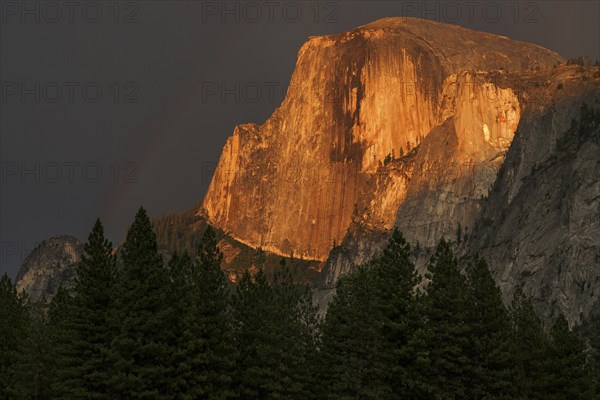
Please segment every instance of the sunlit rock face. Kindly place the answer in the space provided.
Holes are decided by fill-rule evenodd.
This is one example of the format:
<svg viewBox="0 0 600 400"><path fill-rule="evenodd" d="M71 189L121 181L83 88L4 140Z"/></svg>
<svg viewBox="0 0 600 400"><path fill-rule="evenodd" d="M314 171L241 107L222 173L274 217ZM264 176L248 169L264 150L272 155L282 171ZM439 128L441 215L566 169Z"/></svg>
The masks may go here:
<svg viewBox="0 0 600 400"><path fill-rule="evenodd" d="M24 291L28 293L31 302L38 302L44 299L49 302L61 286L67 290L72 289L75 283L77 265L83 253L83 245L76 238L69 236L54 236L40 243L25 260L19 271L15 283L18 292Z"/></svg>
<svg viewBox="0 0 600 400"><path fill-rule="evenodd" d="M421 270L441 236L451 241L459 256L484 254L508 304L517 286L533 297L536 309L548 324L561 311L573 326L591 315L600 303L600 195L598 131L562 140L583 104L600 108L600 75L596 69L564 65L564 59L547 49L497 36L428 21L400 18L381 20L346 33L312 38L302 46L286 99L263 126L251 124L238 126L227 142L200 213L241 242L279 254L325 261L315 299L325 308L339 277L379 253L394 226L399 228L414 247L418 265Z"/></svg>
<svg viewBox="0 0 600 400"><path fill-rule="evenodd" d="M478 199L489 190L518 124L521 110L517 97L509 87L498 87L483 76L482 71L504 69L510 71L549 67L562 60L555 53L537 46L454 26L408 18L388 18L342 34L312 38L301 47L286 99L263 126L248 124L238 126L227 142L200 212L211 222L241 242L280 254L325 261L335 244L340 244L355 224L370 230L387 230L396 224L411 231L411 236L430 244L442 234L455 229L458 221L469 224L477 213ZM333 281L345 267L329 273Z"/></svg>
<svg viewBox="0 0 600 400"><path fill-rule="evenodd" d="M379 251L387 238L384 233L397 225L410 242L425 247L432 247L440 237L454 237L459 223L466 230L472 226L480 211L482 201L493 183L517 128L521 112L518 96L509 88L502 88L491 82L487 74L476 75L468 71L455 75L451 75L445 80L440 110L440 124L432 129L412 153L400 158L399 162L410 163L411 168L406 170L406 178L400 188L384 189L385 195L378 192L378 187L374 187L375 196L379 198L392 197L397 201L385 207L374 204L361 210L369 216L354 219L340 250L332 252L323 272L321 288L332 288L340 275L349 271L353 266L366 262ZM385 223L370 216L379 214L387 208ZM387 181L392 180L393 174L385 174ZM366 219L379 222L369 224Z"/></svg>

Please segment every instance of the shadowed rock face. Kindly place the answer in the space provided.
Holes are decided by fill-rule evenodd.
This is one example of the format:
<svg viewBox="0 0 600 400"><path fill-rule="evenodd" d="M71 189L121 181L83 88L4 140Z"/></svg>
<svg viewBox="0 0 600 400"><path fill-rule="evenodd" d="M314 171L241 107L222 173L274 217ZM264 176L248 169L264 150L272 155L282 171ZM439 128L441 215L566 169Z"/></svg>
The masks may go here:
<svg viewBox="0 0 600 400"><path fill-rule="evenodd" d="M361 216L362 223L374 229L390 229L402 203L414 198L416 192L435 191L438 181L465 180L461 185L471 185L463 169L483 163L473 177L477 182L467 189L471 200L490 186L502 158L493 158L496 154L504 152L510 143L520 115L519 103L510 88L502 89L477 77L477 71L505 69L515 71L536 67L547 68L562 60L558 55L541 47L450 25L408 18L389 18L372 23L343 34L311 38L299 51L297 64L285 100L263 126L249 124L238 126L227 142L200 212L212 223L243 243L281 254L325 261L335 243L341 243L361 206L370 212ZM448 194L452 220L431 225L429 221L399 222L400 226L419 225L417 236L433 241L455 223L455 214L471 220L476 212L453 192ZM422 143L425 150L415 161L415 171L420 178L412 181L392 175L389 180L376 176L387 172L379 167L389 154L397 157ZM447 158L432 150L445 136L449 137ZM441 167L445 175L429 179L429 171ZM449 211L442 205L436 212L445 218Z"/></svg>
<svg viewBox="0 0 600 400"><path fill-rule="evenodd" d="M535 307L546 322L553 321L559 312L563 312L571 325L583 323L590 314L600 314L600 74L598 68L581 70L576 67L569 67L540 74L533 79L540 83L529 88L530 102L522 118L515 138L470 238L467 252L478 252L489 260L492 271L503 292L506 303L511 300L515 287L522 286L526 294L533 297ZM532 78L525 76L520 79L522 86L530 85ZM594 114L586 110L593 107L599 112Z"/></svg>
<svg viewBox="0 0 600 400"><path fill-rule="evenodd" d="M16 288L18 292L25 290L33 302L38 302L44 298L48 301L54 297L60 286L69 289L73 288L75 282L77 265L83 252L83 246L76 238L69 236L55 236L44 241L35 248L25 260L16 278Z"/></svg>

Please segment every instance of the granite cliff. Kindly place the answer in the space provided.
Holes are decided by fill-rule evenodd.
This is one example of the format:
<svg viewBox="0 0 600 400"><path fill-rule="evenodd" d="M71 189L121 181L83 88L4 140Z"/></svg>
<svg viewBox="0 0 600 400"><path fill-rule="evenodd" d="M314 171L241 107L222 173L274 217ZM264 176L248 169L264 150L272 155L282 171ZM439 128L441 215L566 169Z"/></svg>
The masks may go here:
<svg viewBox="0 0 600 400"><path fill-rule="evenodd" d="M600 112L600 71L596 68L561 66L546 70L509 73L484 73L482 77L501 87L511 87L517 93L521 111L514 137L507 149L483 162L466 164L440 162L443 167L426 175L412 174L409 179L408 194L395 215L394 225L400 228L413 244L418 265L423 268L437 237L443 236L455 243L456 250L461 256L468 257L478 253L488 259L494 276L502 289L505 302L509 303L516 287L521 286L534 300L536 309L545 322L553 321L559 311L564 313L571 325L581 324L590 316L600 313ZM317 298L324 307L333 294L336 278L376 254L387 240L389 231L369 228L356 217L341 245L332 251L323 271ZM450 130L443 135L451 149L445 150L439 138L436 146L427 146L428 140L437 140L431 133L416 151L415 160L423 160L433 153L438 160L452 160L451 154L459 154L458 146L453 140L455 133Z"/></svg>
<svg viewBox="0 0 600 400"><path fill-rule="evenodd" d="M208 192L198 213L239 241L280 254L325 261L316 298L324 306L331 297L338 277L378 253L393 227L398 227L417 248L415 254L422 268L432 246L443 236L456 242L457 253L467 257L479 252L491 260L491 266L508 302L517 284L535 297L537 310L549 321L559 309L567 314L570 324L579 323L597 308L600 291L600 253L597 127L591 126L583 137L574 140L568 132L573 120L579 121L582 104L599 108L600 89L597 68L565 65L565 59L542 47L451 25L408 18L386 18L342 34L311 38L301 48L285 101L262 126L251 124L238 126L226 144ZM571 138L561 145L569 150L557 148L565 134Z"/></svg>
<svg viewBox="0 0 600 400"><path fill-rule="evenodd" d="M561 310L571 324L583 324L590 314L600 315L600 70L571 67L552 71L521 79L540 83L529 92L535 101L524 114L514 140L467 244L466 253L478 252L489 260L493 272L508 302L516 286L522 286L525 292L533 297L536 308L545 321L552 321Z"/></svg>
<svg viewBox="0 0 600 400"><path fill-rule="evenodd" d="M387 156L395 158L417 146L429 136L427 146L434 146L433 136L439 137L448 130L456 130L456 142L461 153L448 160L460 170L462 163L485 161L495 154L506 150L519 120L520 106L511 88L501 88L477 77L478 71L499 70L519 71L534 68L549 68L563 60L560 56L541 47L455 26L409 18L389 18L337 35L313 37L301 47L286 98L264 125L245 124L237 127L225 146L218 166L199 213L241 242L280 254L320 260L326 260L334 244L341 242L348 231L357 204L366 201L361 197L373 195L372 184ZM367 222L380 228L390 228L394 222L393 216L406 194L407 184L398 176L385 191L382 186L372 209L374 220ZM419 174L426 174L436 161L427 156ZM431 227L429 240L435 240L444 229Z"/></svg>
<svg viewBox="0 0 600 400"><path fill-rule="evenodd" d="M28 294L31 301L36 302L43 300L51 300L61 286L69 290L75 285L76 267L83 253L83 244L75 237L64 235L50 237L39 244L29 255L25 260L16 278L16 288L18 292L25 290Z"/></svg>

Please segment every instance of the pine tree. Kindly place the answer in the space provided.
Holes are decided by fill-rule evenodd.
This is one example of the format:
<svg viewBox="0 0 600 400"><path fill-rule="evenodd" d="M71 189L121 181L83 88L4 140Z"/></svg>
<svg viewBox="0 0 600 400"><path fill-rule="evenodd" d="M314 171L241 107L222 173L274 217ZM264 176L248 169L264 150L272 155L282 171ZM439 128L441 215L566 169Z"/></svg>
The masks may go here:
<svg viewBox="0 0 600 400"><path fill-rule="evenodd" d="M112 245L104 236L103 226L98 218L85 245L83 257L78 266L76 283L72 305L72 310L64 324L70 330L70 338L61 349L62 364L57 373L59 381L55 390L55 398L76 399L108 399L107 381L110 375L111 365L107 358L114 333L109 324L109 318L113 305L113 292L115 281L115 258L112 252Z"/></svg>
<svg viewBox="0 0 600 400"><path fill-rule="evenodd" d="M372 277L374 284L373 302L384 342L383 358L385 364L383 368L388 372L387 381L392 390L394 398L417 398L428 395L430 391L429 385L422 375L429 361L428 356L429 351L422 341L423 337L424 323L421 307L422 300L415 289L421 281L410 258L411 251L410 246L405 240L399 230L395 229L387 245L380 256L374 259L371 264L369 273Z"/></svg>
<svg viewBox="0 0 600 400"><path fill-rule="evenodd" d="M323 334L322 368L330 398L353 398L355 392L358 398L430 398L432 389L428 381L429 354L425 324L422 311L423 299L417 289L420 279L410 258L411 248L398 230L394 231L382 254L354 272L341 278L324 323Z"/></svg>
<svg viewBox="0 0 600 400"><path fill-rule="evenodd" d="M300 347L302 359L296 366L297 371L296 378L299 382L302 388L301 396L305 399L318 399L319 392L318 388L321 382L320 378L315 371L320 360L321 328L322 321L318 313L318 308L313 301L313 294L309 287L305 286L298 289L299 291L299 297L298 304L296 308L297 314L295 321L298 325L298 332L297 343Z"/></svg>
<svg viewBox="0 0 600 400"><path fill-rule="evenodd" d="M170 378L173 398L180 399L200 397L203 392L198 382L202 380L202 375L195 370L192 358L199 353L195 345L198 339L193 329L196 323L196 315L194 311L195 286L193 280L193 272L194 268L192 258L186 253L180 255L176 252L171 255L167 268L169 277L167 282L172 313L168 318L168 323L174 335L172 359L175 367Z"/></svg>
<svg viewBox="0 0 600 400"><path fill-rule="evenodd" d="M286 272L278 272L273 278L273 284L269 283L264 272L260 271L252 277L246 269L239 282L234 302L235 307L236 341L240 350L237 378L240 399L304 399L311 398L314 388L309 386L308 374L310 345L314 340L309 338L315 316L315 308L307 306L307 291L294 284Z"/></svg>
<svg viewBox="0 0 600 400"><path fill-rule="evenodd" d="M111 398L124 398L163 399L171 398L176 390L173 386L175 346L176 342L174 327L170 324L173 313L172 303L169 294L168 276L157 248L156 239L145 210L140 208L128 232L122 251L123 267L119 274L115 290L115 307L111 317L111 326L118 331L111 345L110 356L114 371L108 382Z"/></svg>
<svg viewBox="0 0 600 400"><path fill-rule="evenodd" d="M548 381L547 367L548 363L548 338L539 319L534 311L531 299L525 296L521 289L516 290L510 311L513 329L513 343L515 366L515 383L518 399L546 399L546 388Z"/></svg>
<svg viewBox="0 0 600 400"><path fill-rule="evenodd" d="M428 326L432 379L436 392L434 396L443 399L451 399L466 398L469 383L472 379L472 366L468 351L473 347L473 335L468 322L468 310L472 300L465 278L459 270L457 259L452 251L448 242L442 239L438 244L428 266L430 282L427 287L426 312Z"/></svg>
<svg viewBox="0 0 600 400"><path fill-rule="evenodd" d="M502 294L491 275L487 264L484 259L478 257L469 264L467 278L473 302L469 308L468 322L471 326L473 341L473 345L470 349L470 358L473 366L472 379L468 386L469 399L482 399L489 398L493 399L510 398L514 395L513 380L513 364L512 333L510 327L510 317L502 301Z"/></svg>
<svg viewBox="0 0 600 400"><path fill-rule="evenodd" d="M591 382L594 386L593 393L595 395L594 399L600 400L600 316L598 316L593 326L593 331L590 340L591 349L590 366L590 371L592 378Z"/></svg>
<svg viewBox="0 0 600 400"><path fill-rule="evenodd" d="M375 399L388 398L393 393L389 383L384 352L387 347L379 325L380 319L375 312L373 280L370 275L368 266L360 266L354 271L340 278L337 283L336 292L329 305L322 329L322 344L320 374L324 391L322 398L333 399Z"/></svg>
<svg viewBox="0 0 600 400"><path fill-rule="evenodd" d="M193 336L188 354L188 360L192 362L190 369L196 380L192 393L207 399L224 399L231 398L234 394L232 387L232 377L235 371L235 352L232 319L230 311L230 296L226 278L221 268L222 254L217 246L216 233L209 225L205 230L198 248L196 261L193 265L191 280L192 286L192 297L189 305L190 317L190 330Z"/></svg>
<svg viewBox="0 0 600 400"><path fill-rule="evenodd" d="M20 352L24 350L23 341L27 334L27 330L30 316L26 297L19 295L8 276L5 273L0 280L0 365L0 399L7 399L15 398L17 389L19 385L18 370L21 359Z"/></svg>
<svg viewBox="0 0 600 400"><path fill-rule="evenodd" d="M258 272L254 277L246 270L239 281L235 301L236 341L240 350L240 357L238 365L237 384L240 398L255 399L280 396L284 389L279 384L275 371L281 359L275 338L272 316L272 308L275 301L273 291L262 271Z"/></svg>
<svg viewBox="0 0 600 400"><path fill-rule="evenodd" d="M75 337L72 324L74 311L74 303L73 298L67 290L61 287L53 299L48 310L48 315L46 335L49 340L48 347L49 352L52 356L51 372L51 378L50 385L52 398L65 399L78 396L73 382L77 379L73 374L72 367L81 361L78 355L71 351L71 346L74 341ZM43 330L36 332L34 339L44 334ZM41 348L34 351L36 356L45 349ZM38 325L38 328L44 328L43 325ZM43 319L39 321L43 324ZM39 374L40 370L35 373Z"/></svg>
<svg viewBox="0 0 600 400"><path fill-rule="evenodd" d="M553 325L550 332L550 354L548 366L549 371L548 384L546 387L546 398L559 400L566 399L572 400L587 399L591 398L591 386L587 368L583 342L575 333L570 331L567 321L561 313Z"/></svg>
<svg viewBox="0 0 600 400"><path fill-rule="evenodd" d="M2 374L1 379L2 399L26 399L49 400L53 398L51 388L56 362L53 343L55 339L55 333L50 325L48 314L52 315L54 321L58 321L56 308L61 299L65 299L66 292L60 288L48 312L44 300L38 304L31 304L25 293L17 294L9 279L5 278L0 282L0 307L9 313L7 322L15 325L2 325L3 333L2 340L7 340L2 344L10 347L2 347ZM22 309L12 308L16 306ZM13 336L18 333L18 337Z"/></svg>
<svg viewBox="0 0 600 400"><path fill-rule="evenodd" d="M52 390L52 384L55 377L55 372L57 361L57 356L54 350L54 332L46 315L46 310L42 309L43 306L37 305L33 307L33 312L26 338L20 352L22 358L20 362L20 390L21 394L19 398L24 399L53 399Z"/></svg>
<svg viewBox="0 0 600 400"><path fill-rule="evenodd" d="M295 274L292 268L287 266L285 260L281 258L279 267L273 277L272 285L275 295L274 320L279 321L279 325L275 332L282 347L284 355L287 359L283 368L279 369L278 377L287 387L286 398L305 399L313 398L314 388L317 382L311 372L317 347L318 327L317 309L312 300L312 294L308 287L297 283Z"/></svg>

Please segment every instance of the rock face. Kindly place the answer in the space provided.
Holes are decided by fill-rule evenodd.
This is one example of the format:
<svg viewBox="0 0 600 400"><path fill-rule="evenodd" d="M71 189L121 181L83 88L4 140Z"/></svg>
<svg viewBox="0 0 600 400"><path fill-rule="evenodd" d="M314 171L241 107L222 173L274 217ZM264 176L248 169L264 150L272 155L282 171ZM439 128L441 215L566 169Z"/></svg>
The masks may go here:
<svg viewBox="0 0 600 400"><path fill-rule="evenodd" d="M600 77L597 70L563 66L547 70L500 74L487 73L481 76L499 87L512 88L517 95L521 111L517 130L508 151L500 149L496 158L492 156L483 162L469 164L471 173L456 172L456 163L441 163L441 167L429 171L429 175L420 176L421 164L418 160L409 181L408 194L398 209L396 224L414 244L418 243L421 250L418 264L422 269L435 240L442 236L454 242L458 253L467 257L478 253L488 259L492 272L502 289L505 302L509 303L516 287L522 286L526 294L533 297L536 310L547 324L560 312L564 313L571 325L580 324L589 316L597 313L600 300L600 156L599 138L600 113L588 112L582 116L581 108L584 104L600 110ZM321 290L317 291L317 300L324 307L332 296L337 278L375 255L387 241L390 232L366 229L356 220L341 245L331 253L321 278ZM444 155L443 143L425 147L433 131L417 149L417 160L426 158L425 151L433 151L439 159L452 160L451 151ZM460 222L462 242L458 244L457 231ZM444 137L450 139L455 135L451 132ZM412 190L424 185L427 190Z"/></svg>
<svg viewBox="0 0 600 400"><path fill-rule="evenodd" d="M311 38L299 51L297 63L285 101L262 126L251 124L238 126L227 142L207 194L199 212L240 242L281 254L325 261L334 244L340 243L348 231L357 205L374 194L371 185L380 170L379 165L389 156L396 157L421 143L433 131L439 138L447 132L456 132L448 150L455 147L462 153L452 158L458 175L463 163L483 162L508 147L519 118L520 107L510 88L503 89L476 78L477 70L547 68L562 60L557 54L537 46L445 24L409 18L389 18L372 23L343 34ZM368 222L382 228L390 228L407 185L397 180L387 184L389 190L372 210L375 220ZM431 154L419 160L424 175L439 162ZM442 225L429 227L430 240L444 230ZM423 183L413 182L422 190L427 190ZM456 213L470 214L457 206Z"/></svg>
<svg viewBox="0 0 600 400"><path fill-rule="evenodd" d="M75 282L77 264L80 260L83 253L83 245L75 238L71 236L55 236L41 242L25 260L16 278L16 288L18 292L25 290L29 295L31 301L38 302L44 298L49 301L53 298L61 285L67 289L72 288Z"/></svg>
<svg viewBox="0 0 600 400"><path fill-rule="evenodd" d="M600 80L598 74L591 84L589 77L600 71L578 71L574 67L538 75L537 79L540 84L529 93L535 102L523 116L517 134L469 241L468 246L470 252L478 251L489 260L493 272L508 302L517 286L522 286L525 292L533 297L536 308L545 321L552 321L560 310L564 313L571 325L582 323L591 314L600 313Z"/></svg>
<svg viewBox="0 0 600 400"><path fill-rule="evenodd" d="M535 297L538 311L548 319L561 309L573 325L594 311L600 295L598 213L599 191L597 134L590 133L568 145L568 156L556 150L556 141L566 133L583 103L598 105L599 80L595 70L565 66L561 56L538 46L445 24L408 18L386 18L339 35L310 38L301 48L286 99L263 126L250 124L238 126L225 146L221 159L199 213L241 242L280 254L326 261L316 298L324 306L331 296L338 278L380 251L393 227L398 227L419 250L420 267L441 236L456 242L457 253L468 256L479 251L488 258L508 302L516 285L524 285L525 292ZM531 171L554 154L547 167Z"/></svg>

